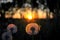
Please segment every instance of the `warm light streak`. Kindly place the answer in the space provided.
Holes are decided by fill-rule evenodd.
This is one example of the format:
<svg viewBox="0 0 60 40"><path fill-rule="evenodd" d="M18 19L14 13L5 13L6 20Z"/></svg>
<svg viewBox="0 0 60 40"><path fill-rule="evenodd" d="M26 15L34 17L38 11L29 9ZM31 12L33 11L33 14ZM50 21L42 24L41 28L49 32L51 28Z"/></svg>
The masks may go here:
<svg viewBox="0 0 60 40"><path fill-rule="evenodd" d="M22 18L31 20L34 19L46 19L47 18L47 13L46 10L36 9L38 10L27 9L23 9L23 11L21 11L21 9L16 10L18 11L13 11L14 14L11 16L11 15L8 11L5 15L5 18L10 18L10 17L14 19L21 19ZM50 15L48 15L50 18L51 20L53 17L53 13L51 12L49 13L48 14Z"/></svg>

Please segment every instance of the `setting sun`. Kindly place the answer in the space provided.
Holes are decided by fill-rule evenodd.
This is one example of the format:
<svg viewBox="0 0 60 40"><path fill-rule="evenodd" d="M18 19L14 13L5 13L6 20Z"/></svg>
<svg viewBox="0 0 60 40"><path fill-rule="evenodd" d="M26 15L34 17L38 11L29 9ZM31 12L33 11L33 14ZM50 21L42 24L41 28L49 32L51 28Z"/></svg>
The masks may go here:
<svg viewBox="0 0 60 40"><path fill-rule="evenodd" d="M32 19L32 15L28 15L28 19L32 20L30 19Z"/></svg>

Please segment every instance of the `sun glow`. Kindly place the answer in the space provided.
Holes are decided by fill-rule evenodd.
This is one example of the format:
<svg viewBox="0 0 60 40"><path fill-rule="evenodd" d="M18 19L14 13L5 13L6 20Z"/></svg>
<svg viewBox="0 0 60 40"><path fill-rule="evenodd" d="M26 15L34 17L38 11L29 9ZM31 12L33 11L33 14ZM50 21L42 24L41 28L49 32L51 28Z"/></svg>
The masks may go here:
<svg viewBox="0 0 60 40"><path fill-rule="evenodd" d="M10 18L17 19L21 19L22 18L30 20L35 19L46 19L47 18L47 14L46 10L37 9L33 9L33 11L31 8L27 8L25 9L18 9L17 11L13 11L13 15L8 11L6 12L5 17L6 18ZM51 12L47 13L50 15L48 15L50 18L51 20L53 17L53 13Z"/></svg>
<svg viewBox="0 0 60 40"><path fill-rule="evenodd" d="M32 16L31 15L26 16L29 17L27 18L31 20L32 18Z"/></svg>

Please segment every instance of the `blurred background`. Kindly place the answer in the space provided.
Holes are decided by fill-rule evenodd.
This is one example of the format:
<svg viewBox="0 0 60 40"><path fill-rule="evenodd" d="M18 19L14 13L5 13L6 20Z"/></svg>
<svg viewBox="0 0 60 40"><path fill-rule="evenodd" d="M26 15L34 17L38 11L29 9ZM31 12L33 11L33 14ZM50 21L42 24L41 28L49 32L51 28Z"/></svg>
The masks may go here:
<svg viewBox="0 0 60 40"><path fill-rule="evenodd" d="M57 40L57 39L60 39L59 36L60 36L60 0L0 0L0 40ZM30 35L26 33L26 30L25 30L26 27L29 23L37 23L39 25L39 27L41 27L39 33L35 35ZM12 38L10 37L10 39L3 39L4 37L2 37L3 32L4 33L7 32L7 28L9 24L13 24L16 25L17 28L16 30L14 29L15 31L14 32L17 30L17 32L16 33L12 33L10 32L12 36ZM33 15L36 15L33 18L36 18L36 19L32 19L32 17L30 16L30 14L28 13L28 16L26 16L27 14L24 14L28 10L34 11L35 10L35 13L37 11L38 15L36 14L37 15L33 14ZM16 16L13 15L16 13ZM9 35L9 31L8 34L6 33L6 34ZM20 14L19 12L21 12ZM41 17L41 15L43 16ZM29 15L30 17L28 17ZM30 19L32 19L31 21ZM44 14L44 13L46 13ZM22 16L22 15L24 15ZM29 18L29 20L28 19ZM38 12L39 11L39 12ZM19 13L19 14L18 13ZM42 13L42 14L41 14ZM46 14L46 15L45 15ZM18 15L19 15L19 16ZM52 16L51 16L52 15ZM17 17L18 16L18 17ZM37 16L38 16L38 17ZM37 18L36 17L37 17Z"/></svg>

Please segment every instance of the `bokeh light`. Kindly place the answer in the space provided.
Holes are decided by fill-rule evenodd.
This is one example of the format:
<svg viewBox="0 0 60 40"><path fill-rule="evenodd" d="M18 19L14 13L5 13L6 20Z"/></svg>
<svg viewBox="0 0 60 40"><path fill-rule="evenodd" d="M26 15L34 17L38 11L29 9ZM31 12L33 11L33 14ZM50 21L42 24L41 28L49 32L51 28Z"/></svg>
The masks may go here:
<svg viewBox="0 0 60 40"><path fill-rule="evenodd" d="M2 35L2 40L12 40L12 34L9 32L4 32Z"/></svg>
<svg viewBox="0 0 60 40"><path fill-rule="evenodd" d="M7 28L7 30L13 33L16 33L17 31L17 26L13 24L9 24Z"/></svg>
<svg viewBox="0 0 60 40"><path fill-rule="evenodd" d="M26 33L30 35L35 35L39 33L40 29L41 25L40 27L37 23L31 23L27 25L25 31L26 29ZM34 28L35 29L33 34L31 28Z"/></svg>

